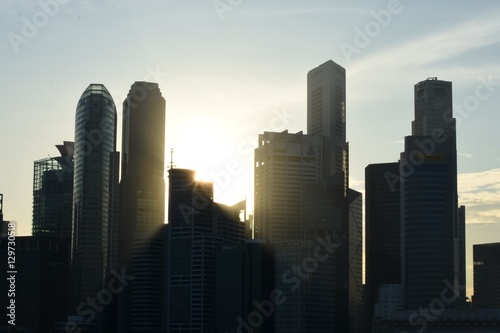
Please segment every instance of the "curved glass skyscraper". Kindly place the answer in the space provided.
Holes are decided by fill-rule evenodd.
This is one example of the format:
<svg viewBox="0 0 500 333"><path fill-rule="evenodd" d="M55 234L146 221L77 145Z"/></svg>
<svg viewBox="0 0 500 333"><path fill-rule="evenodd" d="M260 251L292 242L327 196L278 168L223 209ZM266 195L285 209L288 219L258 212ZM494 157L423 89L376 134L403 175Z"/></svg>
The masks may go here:
<svg viewBox="0 0 500 333"><path fill-rule="evenodd" d="M113 225L115 209L115 185L118 178L118 157L115 151L116 143L116 110L114 102L108 90L101 84L90 84L79 99L76 112L74 154L73 210L72 229L72 249L71 253L73 302L75 306L89 297L95 296L102 288L105 277L113 261L113 236L116 226Z"/></svg>

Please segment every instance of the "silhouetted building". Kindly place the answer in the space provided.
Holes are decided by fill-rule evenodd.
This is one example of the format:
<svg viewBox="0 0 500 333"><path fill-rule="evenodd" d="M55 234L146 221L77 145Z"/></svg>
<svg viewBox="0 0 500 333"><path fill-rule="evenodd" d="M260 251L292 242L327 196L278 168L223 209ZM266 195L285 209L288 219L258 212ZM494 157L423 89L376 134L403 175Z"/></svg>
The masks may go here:
<svg viewBox="0 0 500 333"><path fill-rule="evenodd" d="M500 310L500 243L490 243L488 244L473 244L473 251L474 275L474 289L473 304L474 308L483 309L495 309Z"/></svg>
<svg viewBox="0 0 500 333"><path fill-rule="evenodd" d="M458 207L457 219L458 225L457 227L458 231L458 294L459 292L458 300L462 305L466 305L467 301L466 288L466 213L465 206L462 205Z"/></svg>
<svg viewBox="0 0 500 333"><path fill-rule="evenodd" d="M326 184L335 200L335 204L332 208L337 216L334 220L341 221L341 226L335 226L335 234L341 244L336 257L336 282L337 286L336 297L336 314L335 331L340 332L347 332L356 333L361 332L363 316L362 305L363 300L362 275L362 233L361 196L349 190L348 180L349 176L349 151L346 139L346 73L344 68L330 60L307 73L307 124L308 134L316 138L322 138L323 142L322 166L322 181Z"/></svg>
<svg viewBox="0 0 500 333"><path fill-rule="evenodd" d="M61 156L53 158L46 158L34 162L33 191L33 215L32 236L50 236L61 237L71 239L73 194L73 153L74 143L66 141L61 145L55 146L59 149Z"/></svg>
<svg viewBox="0 0 500 333"><path fill-rule="evenodd" d="M214 235L223 239L225 244L237 244L244 243L246 239L252 239L248 237L248 221L245 220L246 214L246 199L231 206L214 202Z"/></svg>
<svg viewBox="0 0 500 333"><path fill-rule="evenodd" d="M322 178L322 137L313 138L300 132L292 134L285 131L280 133L268 132L259 135L259 146L255 151L255 183L254 187L255 195L255 238L271 242L283 240L293 240L302 238L302 190L305 184L319 182Z"/></svg>
<svg viewBox="0 0 500 333"><path fill-rule="evenodd" d="M79 99L76 112L74 154L73 212L71 252L71 282L72 298L70 311L76 312L76 306L88 297L95 295L103 288L107 274L116 261L116 255L113 251L114 244L112 235L116 235L117 219L115 206L117 192L115 186L118 178L117 167L119 154L115 151L116 143L116 109L112 98L103 84L90 84ZM101 313L97 313L96 318L97 327L101 327Z"/></svg>
<svg viewBox="0 0 500 333"><path fill-rule="evenodd" d="M460 265L465 263L459 263L459 237L465 235L459 232L462 228L458 224L465 221L457 218L458 207L457 200L457 169L455 120L452 113L452 86L450 82L430 78L415 85L415 119L412 124L412 136L405 137L405 150L401 155L400 172L402 176L401 199L404 238L402 242L403 273L402 280L405 288L406 308L413 309L428 305L432 300L438 298L446 282L453 284L458 297L459 275Z"/></svg>
<svg viewBox="0 0 500 333"><path fill-rule="evenodd" d="M307 75L307 131L308 135L324 138L323 156L323 179L333 177L336 184L341 186L346 194L348 183L348 149L346 141L346 78L345 69L332 61L330 60L323 64L309 71Z"/></svg>
<svg viewBox="0 0 500 333"><path fill-rule="evenodd" d="M193 332L197 331L214 332L215 304L215 252L224 244L234 244L244 236L244 228L239 220L233 220L235 226L227 226L231 221L230 216L235 217L235 212L241 208L237 205L228 209L234 213L219 215L222 206L213 202L213 183L199 181L195 181L195 171L184 169L170 168L169 173L169 221L167 229L166 270L167 281L166 300L166 330L172 332ZM219 224L219 230L215 229L215 224Z"/></svg>
<svg viewBox="0 0 500 333"><path fill-rule="evenodd" d="M0 194L0 237L7 237L8 235L8 225L9 221L4 221L3 218L3 194Z"/></svg>
<svg viewBox="0 0 500 333"><path fill-rule="evenodd" d="M371 325L371 319L373 315L379 289L383 285L390 285L401 284L401 229L400 206L400 186L399 163L369 164L365 170L365 205L366 227L366 290L365 301L366 316L365 320L367 331Z"/></svg>
<svg viewBox="0 0 500 333"><path fill-rule="evenodd" d="M29 328L34 333L45 333L51 331L54 323L65 319L67 310L68 257L69 247L69 240L50 236L36 237L19 236L15 238L15 273L11 274L12 267L8 266L8 247L12 247L7 238L0 238L0 256L6 260L0 260L0 288L2 292L0 316L0 326L7 325L10 300L15 299L15 326ZM14 293L7 298L9 289ZM14 280L7 279L14 275Z"/></svg>
<svg viewBox="0 0 500 333"><path fill-rule="evenodd" d="M215 309L215 332L259 332L274 333L274 317L276 308L280 306L284 300L276 291L274 287L274 245L258 240L252 240L242 244L225 246L216 252L216 279L215 284L216 288Z"/></svg>
<svg viewBox="0 0 500 333"><path fill-rule="evenodd" d="M119 306L121 314L119 332L160 332L162 328L162 258L164 237L157 236L165 221L165 183L164 179L165 123L165 102L157 83L141 82L134 82L123 105L122 154L122 174L120 186L119 264L135 276L130 288L120 295L122 300ZM156 276L152 276L150 272L155 272Z"/></svg>
<svg viewBox="0 0 500 333"><path fill-rule="evenodd" d="M363 327L364 311L363 268L362 258L363 256L363 227L362 223L363 211L362 193L349 188L348 191L348 229L347 234L344 239L348 244L339 248L339 257L347 257L347 261L340 266L338 265L337 271L340 272L346 276L347 284L348 306L349 329L353 332L362 332ZM342 285L336 285L340 289L336 294L340 294L345 287ZM347 256L342 254L343 250L348 250Z"/></svg>

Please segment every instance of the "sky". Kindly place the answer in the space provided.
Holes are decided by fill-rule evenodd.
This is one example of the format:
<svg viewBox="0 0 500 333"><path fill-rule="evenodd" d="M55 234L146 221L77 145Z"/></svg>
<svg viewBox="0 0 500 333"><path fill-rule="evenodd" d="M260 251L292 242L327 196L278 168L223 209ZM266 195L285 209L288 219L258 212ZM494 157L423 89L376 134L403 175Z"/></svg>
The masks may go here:
<svg viewBox="0 0 500 333"><path fill-rule="evenodd" d="M200 179L214 181L216 201L231 204L246 198L251 206L253 199L253 150L257 145L258 134L268 131L306 132L306 77L308 71L331 59L345 68L347 77L347 137L350 147L350 186L364 193L364 169L368 164L398 161L405 136L410 135L413 116L413 85L430 77L453 82L454 113L457 123L459 204L466 206L468 295L472 293L472 244L500 242L500 146L498 140L500 93L500 3L496 1L432 1L391 0L387 1L277 0L115 0L93 1L61 0L0 0L0 98L2 105L0 112L0 193L4 194L4 219L17 222L18 235L31 234L33 166L35 160L58 155L56 144L74 140L74 120L77 101L90 83L103 83L116 102L119 128L117 150L121 150L122 103L135 80L157 82L166 101L166 164L170 163L170 149L174 149L173 162L177 167L196 169Z"/></svg>

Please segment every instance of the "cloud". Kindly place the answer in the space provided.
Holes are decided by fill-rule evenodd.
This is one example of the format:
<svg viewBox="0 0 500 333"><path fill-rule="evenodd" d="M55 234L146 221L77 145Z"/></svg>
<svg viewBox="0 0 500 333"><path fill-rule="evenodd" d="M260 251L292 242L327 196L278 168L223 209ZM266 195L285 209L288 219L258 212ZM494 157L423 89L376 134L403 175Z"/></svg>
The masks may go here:
<svg viewBox="0 0 500 333"><path fill-rule="evenodd" d="M472 159L473 157L474 156L470 153L463 152L459 152L458 155L462 157L464 157L468 159Z"/></svg>
<svg viewBox="0 0 500 333"><path fill-rule="evenodd" d="M459 204L466 205L467 223L495 223L500 221L500 168L478 172L458 174Z"/></svg>
<svg viewBox="0 0 500 333"><path fill-rule="evenodd" d="M415 40L410 40L406 43L402 43L355 62L350 72L351 75L362 74L368 70L379 68L385 68L389 59L397 59L398 61L392 65L402 67L420 65L426 65L451 58L471 50L477 49L498 43L500 42L500 22L497 14L487 17L473 20L451 27L446 30L428 35Z"/></svg>

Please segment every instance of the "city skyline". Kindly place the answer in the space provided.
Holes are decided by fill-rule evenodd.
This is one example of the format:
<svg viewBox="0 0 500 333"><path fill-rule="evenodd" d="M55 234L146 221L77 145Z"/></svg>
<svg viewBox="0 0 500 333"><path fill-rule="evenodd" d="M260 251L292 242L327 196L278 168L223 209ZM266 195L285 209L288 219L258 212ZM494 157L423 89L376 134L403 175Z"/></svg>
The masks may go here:
<svg viewBox="0 0 500 333"><path fill-rule="evenodd" d="M372 22L378 22L372 12L389 11L388 2L375 2L369 6L313 5L294 1L288 6L241 3L222 15L209 3L198 6L169 2L163 6L152 0L142 5L135 1L110 1L96 6L61 1L59 9L27 44L20 44L17 54L6 37L1 45L6 61L1 67L11 87L1 92L6 108L1 117L2 150L11 160L1 169L0 192L4 194L4 217L19 224L19 234L30 234L31 226L33 161L58 154L53 143L74 139L73 122L75 104L81 92L91 82L104 83L118 104L123 100L131 82L144 80L158 82L167 102L166 150L174 149L174 162L179 167L198 170L203 178L214 181L216 200L230 204L252 196L252 160L258 134L265 130L297 132L306 129L306 72L330 58L347 69L347 139L350 143L350 187L363 192L363 171L367 164L395 161L403 149L402 138L409 133L409 121L413 113L413 85L429 76L454 82L454 104L461 106L462 113L456 113L458 136L459 201L467 207L467 253L470 273L472 244L498 241L500 208L498 159L500 152L494 145L480 146L481 142L495 142L495 107L500 101L500 71L494 55L498 45L500 26L496 21L500 8L492 2L487 2L480 8L474 8L472 2L451 8L451 2L445 2L440 6L401 2L387 25L379 24L380 32L348 60L340 47L344 43L356 46L357 27L362 30ZM178 14L191 23L196 19L208 27L205 33L192 29L186 31L176 30L167 36L166 44L180 47L172 56L168 56L160 34L147 25L152 36L144 39L150 55L140 56L133 52L122 60L109 44L103 56L91 51L89 58L101 62L102 72L88 71L90 64L79 55L73 61L69 55L78 50L81 45L70 43L52 62L54 40L62 36L64 40L88 36L80 29L95 16L97 29L105 26L107 12L118 11L127 18L138 8L144 17L158 18L153 12ZM5 1L0 6L11 15L2 31L5 36L10 32L21 34L22 16L30 20L42 7ZM256 17L272 32L267 39L259 28L256 32L263 41L248 43L258 51L242 56L250 50L241 42L248 39ZM290 54L299 46L293 33L304 33L298 37L307 49L314 49L320 43L305 39L316 31L321 42L319 51ZM318 22L299 30L292 29L292 22L309 23L316 17ZM114 35L103 32L113 44L125 38L126 33ZM409 53L409 41L403 33L415 33L411 41L415 55ZM286 33L271 21L276 18L291 30ZM326 23L336 17L343 25L339 32L334 29L338 24ZM441 18L444 10L454 12L453 20ZM17 90L30 97L22 101L14 95ZM340 20L341 13L349 13L352 22ZM192 138L192 131L199 131L204 139ZM83 21L72 29L67 20ZM178 23L174 15L167 15L167 22ZM420 52L419 48L432 48L436 52ZM276 46L271 43L281 36L285 37ZM136 24L141 24L145 18L136 17ZM118 105L119 124L122 118L121 109ZM477 25L481 29L471 30L469 25ZM202 45L212 50L202 52ZM398 44L389 42L395 36ZM144 33L131 36L139 39ZM174 125L177 121L187 126Z"/></svg>

